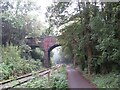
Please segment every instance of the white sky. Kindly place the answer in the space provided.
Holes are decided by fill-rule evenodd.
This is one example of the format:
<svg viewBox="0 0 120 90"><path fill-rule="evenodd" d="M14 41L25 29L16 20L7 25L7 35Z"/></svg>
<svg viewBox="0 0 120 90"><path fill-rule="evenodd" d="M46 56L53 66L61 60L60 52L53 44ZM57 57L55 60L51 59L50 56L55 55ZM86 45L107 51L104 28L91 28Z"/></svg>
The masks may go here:
<svg viewBox="0 0 120 90"><path fill-rule="evenodd" d="M45 23L45 12L47 11L47 7L51 5L53 1L54 0L33 0L35 1L37 6L41 6L40 11L40 12L39 16L38 16L40 20L43 24L44 26L45 24L45 26L49 24Z"/></svg>
<svg viewBox="0 0 120 90"><path fill-rule="evenodd" d="M41 6L40 10L41 11L37 13L36 11L37 15L38 15L38 20L39 18L41 22L44 26L48 26L48 23L45 22L45 14L47 10L47 7L51 5L54 1L55 1L59 2L57 1L63 2L67 2L71 0L30 0L37 3L36 4L37 6ZM75 10L71 9L76 6L76 3L72 3L74 4L69 8L68 9L69 13L71 13ZM72 0L72 2L79 1L77 0ZM95 0L88 0L89 1L95 1ZM112 1L114 0L106 0L107 1ZM105 1L105 0L101 0L101 1ZM115 0L114 1L118 1L119 0ZM96 1L98 1L100 0L96 0ZM58 30L53 30L56 31ZM78 0L80 1L82 0ZM84 0L86 1L88 1L86 0ZM34 12L33 11L33 13L34 13Z"/></svg>
<svg viewBox="0 0 120 90"><path fill-rule="evenodd" d="M57 47L52 50L53 54L53 58L55 62L61 59L60 52L61 48L62 49L60 45L59 47Z"/></svg>

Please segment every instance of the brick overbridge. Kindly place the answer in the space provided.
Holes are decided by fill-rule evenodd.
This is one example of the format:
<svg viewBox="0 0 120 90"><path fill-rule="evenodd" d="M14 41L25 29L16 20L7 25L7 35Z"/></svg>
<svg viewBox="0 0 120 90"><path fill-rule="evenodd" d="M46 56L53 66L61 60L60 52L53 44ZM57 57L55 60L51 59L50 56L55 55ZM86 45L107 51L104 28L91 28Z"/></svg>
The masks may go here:
<svg viewBox="0 0 120 90"><path fill-rule="evenodd" d="M42 38L38 37L34 38L33 37L27 38L26 44L30 46L32 50L33 49L37 47L40 48L44 51L44 66L48 68L51 66L50 61L50 54L51 50L55 48L56 47L61 46L58 41L56 36L46 36Z"/></svg>

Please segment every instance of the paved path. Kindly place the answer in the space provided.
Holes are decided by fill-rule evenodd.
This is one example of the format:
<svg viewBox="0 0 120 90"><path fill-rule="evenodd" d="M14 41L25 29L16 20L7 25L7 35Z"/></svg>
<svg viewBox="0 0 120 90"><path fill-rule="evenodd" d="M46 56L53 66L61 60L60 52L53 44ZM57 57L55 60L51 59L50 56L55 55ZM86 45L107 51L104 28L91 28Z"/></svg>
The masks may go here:
<svg viewBox="0 0 120 90"><path fill-rule="evenodd" d="M67 69L67 73L68 85L71 90L75 90L74 89L76 90L75 88L79 88L77 90L85 90L85 89L92 90L97 90L95 86L95 84L94 86L91 82L90 84L90 81L89 81L85 78L81 75L83 74L79 74L81 73L76 69L72 68L69 66L67 66L66 71ZM90 89L88 89L88 88L89 88Z"/></svg>

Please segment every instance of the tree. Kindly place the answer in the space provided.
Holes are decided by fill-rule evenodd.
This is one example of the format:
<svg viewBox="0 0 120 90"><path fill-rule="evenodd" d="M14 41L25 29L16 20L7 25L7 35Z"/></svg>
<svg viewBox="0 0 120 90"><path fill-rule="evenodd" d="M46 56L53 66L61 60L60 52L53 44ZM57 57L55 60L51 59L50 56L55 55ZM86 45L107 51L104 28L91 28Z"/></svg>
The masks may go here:
<svg viewBox="0 0 120 90"><path fill-rule="evenodd" d="M74 15L72 12L71 14L67 16L66 13L64 13L73 3L68 4L66 8L65 6L64 3L60 4L58 3L48 9L50 10L54 10L56 11L51 11L51 16L48 16L51 23L52 24L56 25L56 27L62 27L60 31L61 36L60 34L58 37L58 38L60 42L63 46L64 50L68 50L65 48L68 48L72 54L72 57L74 57L74 65L75 63L79 64L81 63L84 68L87 68L89 74L94 73L92 72L101 73L108 73L113 70L114 67L117 71L118 70L119 64L117 61L119 61L119 53L120 49L119 44L119 37L120 35L118 34L119 28L119 19L118 15L120 14L118 9L120 5L117 3L103 3L99 4L96 2L79 2L78 0L77 5L77 7L70 8L74 10ZM64 6L61 13L59 10L59 9ZM63 18L61 22L60 18L55 17L61 17ZM71 54L67 52L66 52L66 54ZM55 7L58 6L60 7Z"/></svg>
<svg viewBox="0 0 120 90"><path fill-rule="evenodd" d="M6 43L11 43L15 44L20 45L23 40L24 39L26 35L33 36L39 36L43 30L44 28L40 22L41 21L38 21L35 15L31 15L30 13L32 13L34 11L39 11L39 7L36 6L35 3L28 0L27 1L21 0L13 1L15 0L8 1L10 0L5 0L7 1L1 1L1 4L0 5L2 10L0 18L2 19L2 40L4 45L6 45Z"/></svg>

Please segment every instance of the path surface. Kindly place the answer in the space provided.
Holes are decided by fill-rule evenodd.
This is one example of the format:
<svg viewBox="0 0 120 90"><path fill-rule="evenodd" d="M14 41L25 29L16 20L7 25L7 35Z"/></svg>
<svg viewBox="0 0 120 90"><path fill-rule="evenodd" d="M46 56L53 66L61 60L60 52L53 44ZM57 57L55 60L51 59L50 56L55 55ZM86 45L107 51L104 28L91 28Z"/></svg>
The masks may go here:
<svg viewBox="0 0 120 90"><path fill-rule="evenodd" d="M92 83L90 83L91 82L86 79L82 76L82 74L80 74L80 72L77 69L71 68L70 66L67 66L66 70L67 70L68 87L69 86L69 88L71 88L71 90L75 89L76 90L75 88L79 88L77 90L85 90L85 88L89 90L90 89L90 90L98 90L96 89L95 85L93 85ZM83 89L84 88L84 89ZM89 89L88 89L89 88Z"/></svg>

